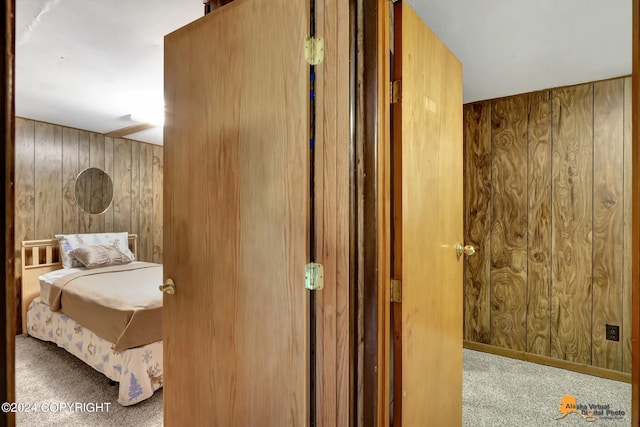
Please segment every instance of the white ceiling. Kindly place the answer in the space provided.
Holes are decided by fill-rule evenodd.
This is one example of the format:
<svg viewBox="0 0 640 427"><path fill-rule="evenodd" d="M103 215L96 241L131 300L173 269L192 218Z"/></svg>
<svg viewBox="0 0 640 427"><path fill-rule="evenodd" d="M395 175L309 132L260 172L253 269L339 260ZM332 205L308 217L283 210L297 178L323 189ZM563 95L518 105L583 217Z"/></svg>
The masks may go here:
<svg viewBox="0 0 640 427"><path fill-rule="evenodd" d="M463 63L464 87L464 102L470 102L561 86L627 75L632 73L632 0L407 0L438 36Z"/></svg>
<svg viewBox="0 0 640 427"><path fill-rule="evenodd" d="M103 133L133 125L128 115L163 114L163 36L203 15L203 1L195 0L16 0L16 115L22 117ZM127 137L157 144L162 144L162 128L158 127Z"/></svg>
<svg viewBox="0 0 640 427"><path fill-rule="evenodd" d="M17 116L103 133L133 125L129 115L137 115L162 114L163 36L203 15L202 0L16 0L16 112ZM407 0L462 62L464 71L464 101L469 102L558 86L631 74L632 37L631 0ZM162 127L157 127L127 137L156 144L162 144Z"/></svg>

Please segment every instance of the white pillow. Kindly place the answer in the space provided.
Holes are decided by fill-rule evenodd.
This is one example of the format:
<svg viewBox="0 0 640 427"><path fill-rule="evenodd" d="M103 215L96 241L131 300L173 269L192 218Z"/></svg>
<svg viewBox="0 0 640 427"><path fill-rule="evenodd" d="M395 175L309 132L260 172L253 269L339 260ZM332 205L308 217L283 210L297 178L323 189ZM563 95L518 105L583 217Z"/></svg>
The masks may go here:
<svg viewBox="0 0 640 427"><path fill-rule="evenodd" d="M62 262L63 268L84 267L81 263L71 255L72 250L79 248L96 245L107 245L114 246L132 260L135 258L133 254L129 249L128 244L128 232L120 232L118 233L105 233L83 234L59 234L55 235L59 242L60 254Z"/></svg>

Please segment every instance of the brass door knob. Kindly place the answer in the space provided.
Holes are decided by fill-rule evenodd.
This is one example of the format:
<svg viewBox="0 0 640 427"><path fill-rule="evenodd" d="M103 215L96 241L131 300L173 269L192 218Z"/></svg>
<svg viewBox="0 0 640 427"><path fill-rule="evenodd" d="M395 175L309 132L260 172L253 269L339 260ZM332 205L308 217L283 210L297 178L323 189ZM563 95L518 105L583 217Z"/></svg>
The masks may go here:
<svg viewBox="0 0 640 427"><path fill-rule="evenodd" d="M164 284L163 284L159 286L159 290L166 294L173 295L175 294L175 285L174 281L170 278L169 278L165 280Z"/></svg>
<svg viewBox="0 0 640 427"><path fill-rule="evenodd" d="M475 254L476 250L474 246L472 245L463 245L462 243L458 243L456 246L456 253L458 258L462 256L463 254L469 256Z"/></svg>

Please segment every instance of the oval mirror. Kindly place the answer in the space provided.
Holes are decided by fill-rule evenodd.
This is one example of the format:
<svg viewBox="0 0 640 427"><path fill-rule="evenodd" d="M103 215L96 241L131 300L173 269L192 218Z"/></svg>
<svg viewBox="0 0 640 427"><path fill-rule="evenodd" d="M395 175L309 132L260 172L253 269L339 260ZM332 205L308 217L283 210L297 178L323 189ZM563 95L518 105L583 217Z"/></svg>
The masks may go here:
<svg viewBox="0 0 640 427"><path fill-rule="evenodd" d="M92 167L84 170L79 173L76 179L75 188L75 197L77 205L85 212L91 214L101 214L105 212L111 204L113 197L113 184L109 174L98 168Z"/></svg>

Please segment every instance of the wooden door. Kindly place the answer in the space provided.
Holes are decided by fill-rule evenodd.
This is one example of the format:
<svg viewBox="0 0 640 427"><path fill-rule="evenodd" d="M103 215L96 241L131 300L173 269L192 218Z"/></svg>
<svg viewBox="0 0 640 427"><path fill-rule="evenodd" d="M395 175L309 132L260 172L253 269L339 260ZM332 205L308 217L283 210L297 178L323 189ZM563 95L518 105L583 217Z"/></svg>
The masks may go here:
<svg viewBox="0 0 640 427"><path fill-rule="evenodd" d="M164 296L164 395L165 425L252 426L300 426L308 424L309 388L308 295L304 287L304 272L308 251L308 67L303 52L308 23L307 2L300 0L236 0L165 37L165 85L166 117L164 143L164 276L175 281L175 294Z"/></svg>
<svg viewBox="0 0 640 427"><path fill-rule="evenodd" d="M462 314L463 259L456 256L456 246L463 239L462 65L405 1L394 7L394 78L402 81L402 99L394 105L393 142L393 200L394 220L393 277L401 280L402 302L394 305L394 426L460 426L462 421Z"/></svg>

